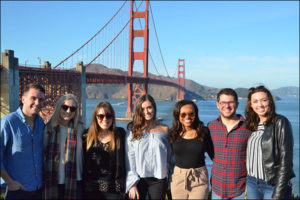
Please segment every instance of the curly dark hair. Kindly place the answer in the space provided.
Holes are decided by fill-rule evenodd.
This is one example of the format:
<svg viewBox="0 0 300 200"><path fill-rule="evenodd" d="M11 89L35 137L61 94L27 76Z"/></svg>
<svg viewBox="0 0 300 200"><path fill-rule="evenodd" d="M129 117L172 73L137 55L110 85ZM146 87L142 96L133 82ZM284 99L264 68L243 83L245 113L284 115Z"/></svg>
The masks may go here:
<svg viewBox="0 0 300 200"><path fill-rule="evenodd" d="M265 125L268 126L273 123L274 123L276 114L275 107L275 105L272 94L271 93L268 89L263 86L259 86L255 88L253 87L248 90L248 97L245 111L246 123L246 128L252 131L256 131L260 120L259 116L255 113L251 106L251 98L253 94L258 92L262 92L266 93L269 100L269 110L266 114L267 119Z"/></svg>
<svg viewBox="0 0 300 200"><path fill-rule="evenodd" d="M184 131L182 125L179 120L180 112L181 108L186 105L192 105L194 109L195 118L193 123L192 126L196 131L197 133L197 138L201 141L203 141L205 136L205 128L202 121L201 122L198 116L198 110L197 106L193 101L187 100L181 100L175 104L173 112L173 116L172 127L169 132L170 142L172 143L176 141L180 138L180 133L182 133Z"/></svg>

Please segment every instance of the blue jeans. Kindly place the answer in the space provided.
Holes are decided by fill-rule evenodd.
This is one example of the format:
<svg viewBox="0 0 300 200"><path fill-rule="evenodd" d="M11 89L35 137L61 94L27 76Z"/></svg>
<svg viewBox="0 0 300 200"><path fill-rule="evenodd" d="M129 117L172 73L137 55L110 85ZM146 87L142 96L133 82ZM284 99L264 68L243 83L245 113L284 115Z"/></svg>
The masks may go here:
<svg viewBox="0 0 300 200"><path fill-rule="evenodd" d="M267 184L265 181L255 178L256 177L247 176L247 180L246 184L247 190L247 199L272 199L272 195L275 187ZM288 190L289 191L286 191L285 199L291 199L291 188L289 185Z"/></svg>
<svg viewBox="0 0 300 200"><path fill-rule="evenodd" d="M245 192L244 192L240 195L236 197L230 198L223 198L215 193L216 192L212 191L212 195L211 199L215 200L216 199L223 199L230 200L228 199L237 200L244 200L245 198Z"/></svg>

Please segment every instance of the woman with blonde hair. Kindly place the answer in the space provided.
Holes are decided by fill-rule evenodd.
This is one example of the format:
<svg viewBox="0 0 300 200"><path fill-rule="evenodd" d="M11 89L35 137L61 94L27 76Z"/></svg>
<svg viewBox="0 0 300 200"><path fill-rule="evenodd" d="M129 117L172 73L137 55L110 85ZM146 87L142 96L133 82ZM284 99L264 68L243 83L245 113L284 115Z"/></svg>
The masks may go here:
<svg viewBox="0 0 300 200"><path fill-rule="evenodd" d="M148 199L165 199L166 190L168 186L167 179L171 153L171 149L168 137L168 127L165 125L159 124L156 119L156 104L152 96L146 94L140 97L137 101L136 107L132 122L128 125L129 133L126 139L125 148L127 153L125 157L127 174L126 181L126 191L131 199L146 199L148 194Z"/></svg>
<svg viewBox="0 0 300 200"><path fill-rule="evenodd" d="M93 112L92 117L91 124L86 135L84 135L83 140L84 162L83 178L84 192L84 198L89 199L123 199L125 190L125 180L126 176L125 169L124 151L125 133L126 135L124 128L116 127L115 120L115 113L110 103L106 102L99 102Z"/></svg>
<svg viewBox="0 0 300 200"><path fill-rule="evenodd" d="M81 198L82 170L82 160L83 156L82 151L82 135L84 131L84 124L79 120L80 116L79 111L79 105L76 97L72 94L67 94L59 98L59 99L56 103L55 109L49 121L45 127L44 143L45 161L45 199L70 199Z"/></svg>

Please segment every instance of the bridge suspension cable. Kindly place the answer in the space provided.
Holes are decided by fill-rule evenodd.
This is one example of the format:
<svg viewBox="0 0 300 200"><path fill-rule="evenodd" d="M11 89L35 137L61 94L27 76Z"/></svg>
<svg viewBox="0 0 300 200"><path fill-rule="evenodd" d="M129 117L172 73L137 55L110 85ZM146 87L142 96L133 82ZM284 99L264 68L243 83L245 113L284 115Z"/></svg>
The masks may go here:
<svg viewBox="0 0 300 200"><path fill-rule="evenodd" d="M104 49L98 54L86 65L87 67L103 54L103 52L105 52L108 48L109 47L113 44L120 35L125 29L129 24L131 19L130 18L127 22L119 32L105 47L106 48L102 48ZM142 1L139 6L136 8L139 9L142 4ZM113 48L114 54L115 52L115 45ZM108 56L111 58L112 58L112 56Z"/></svg>
<svg viewBox="0 0 300 200"><path fill-rule="evenodd" d="M157 69L156 65L151 54L150 49L148 49L148 52L151 60L158 75L160 75L160 74ZM142 28L142 24L140 18L138 18L139 20L140 28ZM137 11L138 9L136 5L136 2L134 2L134 4L136 8ZM141 5L140 3L139 8Z"/></svg>
<svg viewBox="0 0 300 200"><path fill-rule="evenodd" d="M98 35L111 21L115 18L125 5L127 2L127 0L125 0L121 7L118 10L105 25L93 36L85 43L70 55L66 58L63 60L58 64L54 67L54 69L61 65L62 64L71 57L84 47Z"/></svg>
<svg viewBox="0 0 300 200"><path fill-rule="evenodd" d="M123 31L129 23L131 21L129 20L121 30L113 39L99 54L86 65L88 66L89 65L95 60L109 47L116 39Z"/></svg>
<svg viewBox="0 0 300 200"><path fill-rule="evenodd" d="M152 20L153 24L156 37L158 45L160 52L160 53L163 63L165 69L168 77L170 77L165 64L161 49L159 41L158 36L156 29L155 23L152 10L151 5L149 0L149 4L151 15Z"/></svg>

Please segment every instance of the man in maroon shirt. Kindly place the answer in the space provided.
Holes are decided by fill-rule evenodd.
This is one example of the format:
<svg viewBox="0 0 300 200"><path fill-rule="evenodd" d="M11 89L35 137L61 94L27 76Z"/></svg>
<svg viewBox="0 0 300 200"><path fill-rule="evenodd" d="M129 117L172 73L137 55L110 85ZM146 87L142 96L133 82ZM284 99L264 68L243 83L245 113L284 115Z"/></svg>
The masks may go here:
<svg viewBox="0 0 300 200"><path fill-rule="evenodd" d="M212 168L212 176L211 180L212 188L212 199L244 199L245 194L246 174L247 176L246 167L246 150L248 138L250 134L250 131L246 129L244 119L241 115L235 113L238 106L238 98L236 92L230 88L225 88L220 91L217 96L217 107L221 115L216 119L208 124L211 136L214 146L215 155Z"/></svg>

